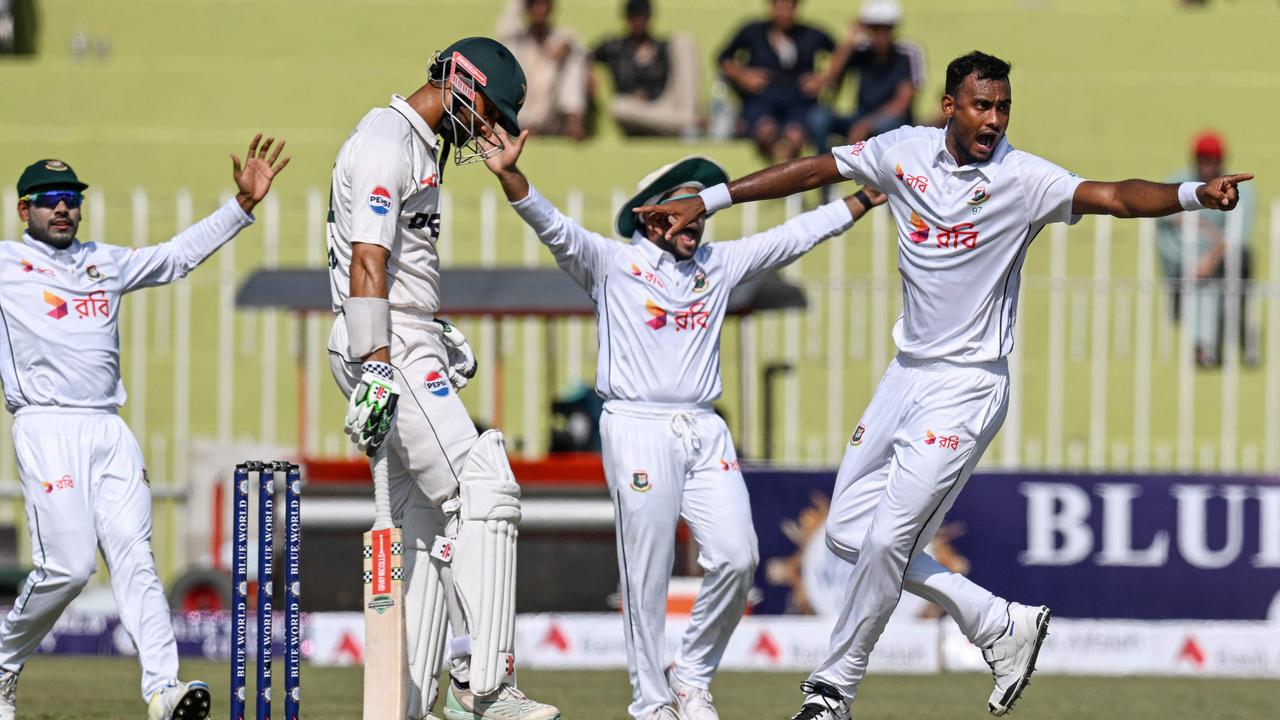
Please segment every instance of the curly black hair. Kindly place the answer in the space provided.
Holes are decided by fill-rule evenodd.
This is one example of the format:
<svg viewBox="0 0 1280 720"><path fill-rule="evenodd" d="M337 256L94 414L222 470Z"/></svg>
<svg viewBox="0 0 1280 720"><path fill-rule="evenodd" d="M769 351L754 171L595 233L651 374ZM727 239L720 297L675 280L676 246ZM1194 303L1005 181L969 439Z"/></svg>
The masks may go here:
<svg viewBox="0 0 1280 720"><path fill-rule="evenodd" d="M1002 80L1007 82L1011 66L1009 62L988 54L975 50L952 60L946 68L945 94L950 96L955 97L961 84L971 74L976 74L977 79L990 80Z"/></svg>

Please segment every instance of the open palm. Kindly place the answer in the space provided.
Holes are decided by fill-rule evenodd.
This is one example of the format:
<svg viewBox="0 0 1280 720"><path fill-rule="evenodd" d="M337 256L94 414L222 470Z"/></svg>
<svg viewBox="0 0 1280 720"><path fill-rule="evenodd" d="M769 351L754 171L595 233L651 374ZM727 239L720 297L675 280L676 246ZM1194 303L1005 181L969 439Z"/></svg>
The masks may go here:
<svg viewBox="0 0 1280 720"><path fill-rule="evenodd" d="M261 144L262 136L259 132L250 143L243 165L238 156L232 152L233 168L233 178L238 188L237 200L247 213L266 196L276 175L286 167L291 158L287 156L279 161L279 157L286 143L282 139L272 152L274 138L268 138Z"/></svg>

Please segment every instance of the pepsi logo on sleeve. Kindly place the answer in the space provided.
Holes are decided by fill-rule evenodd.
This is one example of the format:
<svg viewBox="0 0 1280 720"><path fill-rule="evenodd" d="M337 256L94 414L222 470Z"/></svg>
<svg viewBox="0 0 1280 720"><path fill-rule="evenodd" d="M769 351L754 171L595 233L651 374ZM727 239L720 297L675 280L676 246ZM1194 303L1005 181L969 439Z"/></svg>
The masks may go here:
<svg viewBox="0 0 1280 720"><path fill-rule="evenodd" d="M442 374L436 371L429 371L424 378L426 389L433 395L437 397L446 397L449 393L449 384L446 377Z"/></svg>
<svg viewBox="0 0 1280 720"><path fill-rule="evenodd" d="M388 214L391 208L391 193L384 187L380 185L374 187L369 194L368 201L370 210L377 215L384 216Z"/></svg>

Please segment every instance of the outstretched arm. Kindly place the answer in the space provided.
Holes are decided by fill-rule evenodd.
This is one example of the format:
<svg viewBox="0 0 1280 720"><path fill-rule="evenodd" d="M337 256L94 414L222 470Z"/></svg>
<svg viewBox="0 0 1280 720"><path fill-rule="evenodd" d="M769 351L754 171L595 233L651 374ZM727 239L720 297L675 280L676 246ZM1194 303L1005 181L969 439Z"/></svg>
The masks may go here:
<svg viewBox="0 0 1280 720"><path fill-rule="evenodd" d="M818 155L787 161L753 173L727 184L727 197L720 198L723 207L739 203L779 198L829 185L846 179L839 171L834 157L830 152ZM659 214L672 216L673 221L665 236L669 239L687 225L708 212L703 196L635 208L636 214L654 212ZM721 208L713 206L712 212Z"/></svg>
<svg viewBox="0 0 1280 720"><path fill-rule="evenodd" d="M593 291L597 279L603 274L607 258L620 244L584 229L576 222L562 213L532 188L528 180L516 165L530 132L524 131L513 142L501 128L496 128L497 139L505 146L503 150L485 159L486 166L498 179L508 200L525 223L535 231L541 241L554 255L559 266L571 276L577 284L589 293Z"/></svg>
<svg viewBox="0 0 1280 720"><path fill-rule="evenodd" d="M185 276L243 229L253 222L251 212L269 191L274 178L289 163L290 157L278 160L285 143L282 139L271 153L274 137L261 144L261 133L252 140L244 163L233 153L233 179L238 187L235 198L201 221L184 230L167 242L136 249L123 249L120 258L121 284L124 292L171 283Z"/></svg>
<svg viewBox="0 0 1280 720"><path fill-rule="evenodd" d="M1212 209L1227 211L1234 209L1239 201L1238 185L1254 178L1250 173L1218 177L1206 183L1167 184L1134 179L1117 182L1081 182L1073 197L1072 214L1105 214L1123 218L1168 216L1187 210Z"/></svg>

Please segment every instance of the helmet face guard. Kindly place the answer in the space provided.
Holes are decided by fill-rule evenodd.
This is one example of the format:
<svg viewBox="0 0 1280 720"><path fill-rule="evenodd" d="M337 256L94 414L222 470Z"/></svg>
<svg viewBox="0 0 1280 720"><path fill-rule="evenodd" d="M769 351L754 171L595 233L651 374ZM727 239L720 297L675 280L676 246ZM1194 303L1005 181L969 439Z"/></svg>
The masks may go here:
<svg viewBox="0 0 1280 720"><path fill-rule="evenodd" d="M437 52L432 61L430 78L439 82L442 105L447 119L441 133L455 148L455 163L461 165L486 159L500 153L504 148L493 127L476 109L476 94L484 92L477 88L485 85L487 78L457 51L447 58ZM447 88L450 92L447 99L445 94ZM489 136L483 140L486 130Z"/></svg>

